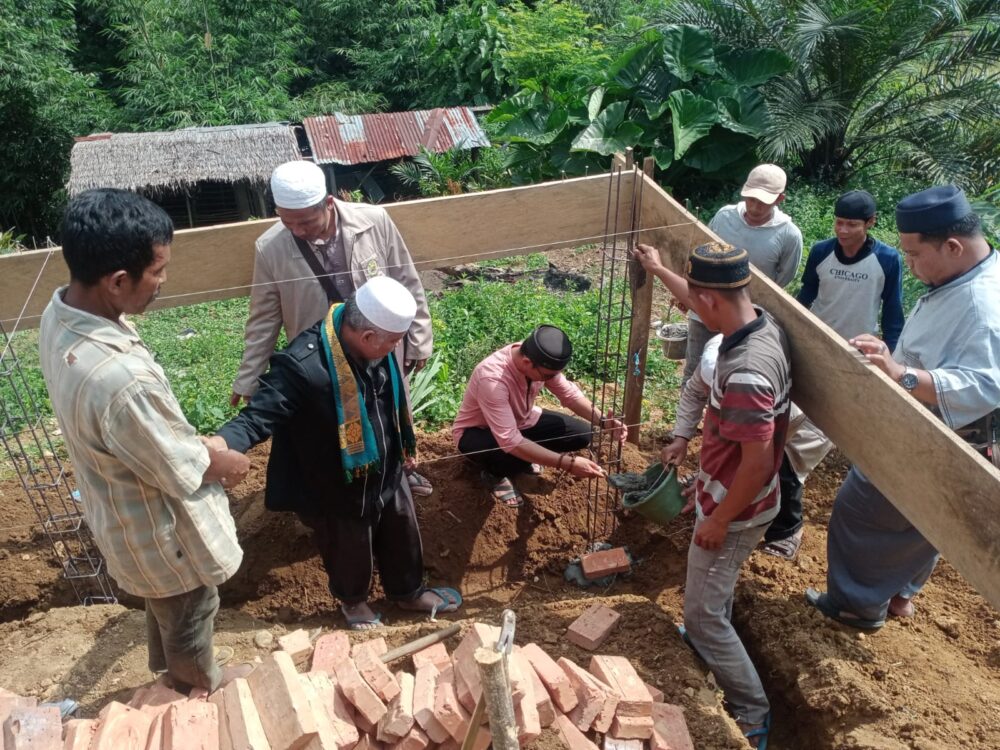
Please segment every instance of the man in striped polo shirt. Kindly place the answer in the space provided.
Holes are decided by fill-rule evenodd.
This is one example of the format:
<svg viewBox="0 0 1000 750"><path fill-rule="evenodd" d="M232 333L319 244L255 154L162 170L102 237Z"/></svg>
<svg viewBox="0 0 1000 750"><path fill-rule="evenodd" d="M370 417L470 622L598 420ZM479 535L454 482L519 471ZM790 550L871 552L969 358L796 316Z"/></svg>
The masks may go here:
<svg viewBox="0 0 1000 750"><path fill-rule="evenodd" d="M740 569L761 539L779 507L779 473L788 425L791 381L788 344L784 332L766 312L752 304L747 287L751 278L747 251L721 243L708 243L692 250L685 278L671 272L661 265L657 249L639 244L635 254L647 271L655 275L711 329L723 334L705 416L699 472L695 487L697 519L688 555L683 634L711 669L750 745L756 748L766 738L770 723L769 703L757 672L731 622L733 593ZM678 434L677 439L687 442L692 435Z"/></svg>

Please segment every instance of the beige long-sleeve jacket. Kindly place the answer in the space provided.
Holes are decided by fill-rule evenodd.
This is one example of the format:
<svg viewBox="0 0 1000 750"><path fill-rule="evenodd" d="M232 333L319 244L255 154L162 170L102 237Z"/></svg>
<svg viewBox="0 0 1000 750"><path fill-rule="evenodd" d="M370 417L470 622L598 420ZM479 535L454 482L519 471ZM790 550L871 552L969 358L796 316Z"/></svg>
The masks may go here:
<svg viewBox="0 0 1000 750"><path fill-rule="evenodd" d="M245 331L245 351L233 388L234 393L250 396L257 390L257 378L264 372L283 325L289 340L324 317L328 309L327 295L297 247L290 231L279 221L257 239L249 317ZM379 206L334 201L352 283L356 290L373 276L386 275L400 282L411 292L417 302L417 314L405 340L405 359L426 360L432 352L432 329L426 296L404 240L386 211Z"/></svg>

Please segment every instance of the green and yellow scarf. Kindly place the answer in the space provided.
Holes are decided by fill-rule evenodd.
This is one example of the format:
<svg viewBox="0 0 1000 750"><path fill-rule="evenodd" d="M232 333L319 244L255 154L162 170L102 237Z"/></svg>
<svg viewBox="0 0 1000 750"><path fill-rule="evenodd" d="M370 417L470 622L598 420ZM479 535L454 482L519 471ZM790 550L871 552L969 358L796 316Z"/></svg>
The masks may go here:
<svg viewBox="0 0 1000 750"><path fill-rule="evenodd" d="M355 479L381 469L381 460L362 395L363 391L354 374L339 339L344 310L343 304L339 303L332 305L324 321L322 340L323 349L331 379L338 424L339 442L346 483L350 483ZM415 455L415 437L408 409L402 395L402 380L395 357L391 354L387 357L392 387L395 418L393 424L397 444L404 460Z"/></svg>

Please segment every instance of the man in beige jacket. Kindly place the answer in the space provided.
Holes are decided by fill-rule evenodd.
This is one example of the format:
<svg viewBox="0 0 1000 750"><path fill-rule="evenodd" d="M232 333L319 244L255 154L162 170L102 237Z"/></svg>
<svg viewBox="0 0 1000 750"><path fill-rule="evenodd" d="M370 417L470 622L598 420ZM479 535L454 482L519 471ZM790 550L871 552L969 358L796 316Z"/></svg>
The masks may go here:
<svg viewBox="0 0 1000 750"><path fill-rule="evenodd" d="M252 396L273 352L282 326L289 341L324 317L331 303L346 300L371 277L387 275L404 285L417 301L417 314L396 355L405 372L421 369L432 353L432 330L426 296L404 240L387 212L379 206L343 202L328 194L325 175L320 167L309 161L300 160L283 163L272 173L271 186L279 221L257 239L249 317L245 331L245 352L232 389L231 405ZM411 470L407 477L414 494L431 494L430 482Z"/></svg>

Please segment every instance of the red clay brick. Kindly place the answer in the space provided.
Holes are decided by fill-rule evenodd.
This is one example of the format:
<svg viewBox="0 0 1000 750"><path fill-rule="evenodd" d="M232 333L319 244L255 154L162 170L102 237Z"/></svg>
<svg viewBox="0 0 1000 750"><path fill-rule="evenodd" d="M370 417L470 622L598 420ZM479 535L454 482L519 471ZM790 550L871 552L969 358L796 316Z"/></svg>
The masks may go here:
<svg viewBox="0 0 1000 750"><path fill-rule="evenodd" d="M599 750L596 745L587 738L573 723L566 715L559 715L554 724L565 746L571 750Z"/></svg>
<svg viewBox="0 0 1000 750"><path fill-rule="evenodd" d="M400 692L400 687L392 673L375 652L373 647L357 649L353 658L358 671L368 684L382 700L388 702L393 700Z"/></svg>
<svg viewBox="0 0 1000 750"><path fill-rule="evenodd" d="M131 708L118 702L110 702L99 713L99 725L91 750L146 750L147 742L154 719L153 717L139 710Z"/></svg>
<svg viewBox="0 0 1000 750"><path fill-rule="evenodd" d="M425 750L430 744L430 740L427 734L422 731L419 726L414 725L410 730L399 742L392 746L396 750Z"/></svg>
<svg viewBox="0 0 1000 750"><path fill-rule="evenodd" d="M440 722L434 712L435 690L439 673L433 663L428 662L421 665L417 670L414 681L414 693L413 710L415 720L434 743L444 743L450 736L447 730Z"/></svg>
<svg viewBox="0 0 1000 750"><path fill-rule="evenodd" d="M366 731L373 731L378 722L386 712L386 706L364 680L351 659L343 659L335 664L335 673L338 684L347 700L355 707L356 711L355 721L357 726Z"/></svg>
<svg viewBox="0 0 1000 750"><path fill-rule="evenodd" d="M348 636L342 631L335 631L320 636L315 643L310 671L320 671L333 672L335 663L343 659L349 658L351 646Z"/></svg>
<svg viewBox="0 0 1000 750"><path fill-rule="evenodd" d="M558 664L567 674L574 686L579 700L578 706L569 715L582 731L592 728L603 733L609 731L618 703L618 698L610 687L568 659L564 657L559 660Z"/></svg>
<svg viewBox="0 0 1000 750"><path fill-rule="evenodd" d="M64 726L63 750L90 750L92 744L97 730L97 721L92 719L70 719Z"/></svg>
<svg viewBox="0 0 1000 750"><path fill-rule="evenodd" d="M604 750L644 750L644 744L642 740L634 739L617 739L607 735L605 737L603 746Z"/></svg>
<svg viewBox="0 0 1000 750"><path fill-rule="evenodd" d="M387 643L383 637L379 636L365 641L354 644L351 648L350 654L352 658L356 658L359 651L363 649L369 649L377 656L381 656L388 652L388 647Z"/></svg>
<svg viewBox="0 0 1000 750"><path fill-rule="evenodd" d="M455 670L449 669L441 673L438 678L435 692L434 713L438 720L455 740L461 743L464 738L464 732L470 722L470 717L458 699L455 691L454 678Z"/></svg>
<svg viewBox="0 0 1000 750"><path fill-rule="evenodd" d="M577 706L577 698L575 691L566 674L550 656L534 643L530 643L519 650L531 664L539 678L548 691L553 701L560 711L567 713Z"/></svg>
<svg viewBox="0 0 1000 750"><path fill-rule="evenodd" d="M375 739L367 735L363 735L353 749L354 750L383 750L384 746L383 743L379 742Z"/></svg>
<svg viewBox="0 0 1000 750"><path fill-rule="evenodd" d="M552 725L555 719L555 710L548 692L541 680L522 649L515 648L513 656L518 662L519 668L528 675L530 681L540 728L546 728Z"/></svg>
<svg viewBox="0 0 1000 750"><path fill-rule="evenodd" d="M663 692L654 686L644 682L644 684L652 699L653 703L658 703L663 702L664 698Z"/></svg>
<svg viewBox="0 0 1000 750"><path fill-rule="evenodd" d="M610 736L620 739L649 739L653 733L654 723L651 716L623 716L619 714L615 716L608 731Z"/></svg>
<svg viewBox="0 0 1000 750"><path fill-rule="evenodd" d="M0 732L2 732L2 726L6 719L15 708L33 708L37 706L37 700L33 697L24 697L3 689L0 695Z"/></svg>
<svg viewBox="0 0 1000 750"><path fill-rule="evenodd" d="M299 674L300 682L306 695L309 706L317 723L317 736L305 747L326 750L348 750L354 746L359 738L356 731L350 735L344 733L339 725L334 723L330 710L333 706L328 707L316 686L322 686L324 693L328 692L326 688L329 684L329 693L335 690L326 675L322 673Z"/></svg>
<svg viewBox="0 0 1000 750"><path fill-rule="evenodd" d="M138 689L128 703L129 707L138 708L152 716L162 715L171 703L186 700L185 695L165 686L161 681L156 681L149 685Z"/></svg>
<svg viewBox="0 0 1000 750"><path fill-rule="evenodd" d="M312 653L313 647L307 631L303 629L297 629L278 638L279 648L289 654L292 658L294 664L298 666L307 663Z"/></svg>
<svg viewBox="0 0 1000 750"><path fill-rule="evenodd" d="M541 726L531 678L534 671L527 659L516 649L508 658L508 673L510 681L516 722L518 727L518 739L521 746L529 745L541 735Z"/></svg>
<svg viewBox="0 0 1000 750"><path fill-rule="evenodd" d="M591 580L622 572L628 572L631 567L629 559L623 547L617 547L612 549L586 554L581 557L581 566L583 574L586 579Z"/></svg>
<svg viewBox="0 0 1000 750"><path fill-rule="evenodd" d="M591 659L588 671L613 689L619 700L616 712L618 716L637 717L652 717L652 699L646 687L627 658L619 656L595 655ZM621 737L631 738L631 735L617 735ZM649 738L647 733L642 738Z"/></svg>
<svg viewBox="0 0 1000 750"><path fill-rule="evenodd" d="M389 705L386 714L379 723L377 736L380 741L391 743L400 742L414 726L414 676L401 671L396 673L395 678L400 688L400 692Z"/></svg>
<svg viewBox="0 0 1000 750"><path fill-rule="evenodd" d="M273 652L246 678L267 739L274 750L296 750L318 734L318 728L290 654L279 650Z"/></svg>
<svg viewBox="0 0 1000 750"><path fill-rule="evenodd" d="M334 681L331 675L324 672L317 672L302 676L310 681L330 722L338 748L353 747L360 739L358 730L355 724L355 718L349 704L340 688Z"/></svg>
<svg viewBox="0 0 1000 750"><path fill-rule="evenodd" d="M39 707L16 706L10 712L2 725L3 747L7 750L62 750L62 725L59 709L53 706Z"/></svg>
<svg viewBox="0 0 1000 750"><path fill-rule="evenodd" d="M594 605L585 612L571 624L567 632L568 640L578 646L587 650L594 650L598 648L605 642L620 619L620 614L610 608L600 605Z"/></svg>
<svg viewBox="0 0 1000 750"><path fill-rule="evenodd" d="M412 660L415 672L419 669L422 664L429 663L433 664L439 672L451 665L451 657L443 643L439 642L412 654Z"/></svg>
<svg viewBox="0 0 1000 750"><path fill-rule="evenodd" d="M218 708L215 704L204 701L193 700L171 704L162 719L162 750L218 750L220 745Z"/></svg>
<svg viewBox="0 0 1000 750"><path fill-rule="evenodd" d="M653 712L654 730L650 742L650 750L694 750L694 745L691 739L681 707L675 705L662 703L654 703Z"/></svg>
<svg viewBox="0 0 1000 750"><path fill-rule="evenodd" d="M474 623L453 653L452 660L455 671L455 678L454 683L456 694L468 712L473 711L481 693L481 687L478 666L474 659L475 650L480 647L495 647L500 634L500 628L480 623Z"/></svg>

